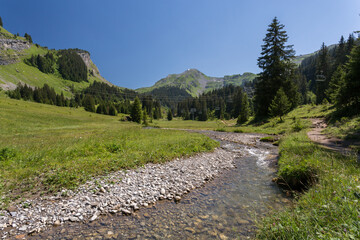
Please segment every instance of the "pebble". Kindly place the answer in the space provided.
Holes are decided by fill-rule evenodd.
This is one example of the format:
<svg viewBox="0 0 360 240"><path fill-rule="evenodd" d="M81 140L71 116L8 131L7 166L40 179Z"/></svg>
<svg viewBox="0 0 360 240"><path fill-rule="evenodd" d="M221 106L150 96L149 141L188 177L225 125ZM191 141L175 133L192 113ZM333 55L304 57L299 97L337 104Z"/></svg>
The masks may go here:
<svg viewBox="0 0 360 240"><path fill-rule="evenodd" d="M162 164L147 164L143 167L134 170L120 171L112 173L105 177L99 178L94 178L80 187L76 191L68 190L63 190L52 196L44 196L25 201L27 202L25 209L22 204L12 206L7 210L0 210L0 240L9 234L7 227L11 226L15 229L11 229L13 235L42 231L51 226L58 226L65 222L94 221L102 214L121 212L126 215L132 214L132 211L138 210L141 206L153 206L152 204L161 199L175 199L175 201L181 201L181 195L185 194L191 190L202 186L206 180L212 179L223 171L230 169L234 167L234 158L236 154L220 148L211 153L203 153L187 158L178 159ZM193 232L191 228L187 228L187 232ZM108 186L108 182L114 183Z"/></svg>
<svg viewBox="0 0 360 240"><path fill-rule="evenodd" d="M56 220L53 225L56 226L60 226L61 224L60 220Z"/></svg>

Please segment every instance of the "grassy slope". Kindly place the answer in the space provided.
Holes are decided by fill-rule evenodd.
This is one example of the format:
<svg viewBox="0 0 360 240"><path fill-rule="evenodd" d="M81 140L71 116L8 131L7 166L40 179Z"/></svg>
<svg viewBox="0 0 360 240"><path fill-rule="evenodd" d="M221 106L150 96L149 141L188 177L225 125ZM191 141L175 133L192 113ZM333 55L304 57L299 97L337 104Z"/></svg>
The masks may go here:
<svg viewBox="0 0 360 240"><path fill-rule="evenodd" d="M318 183L297 198L294 205L279 212L273 212L259 222L259 228L258 239L360 239L360 211L358 207L360 194L360 183L359 178L360 174L360 170L357 164L355 155L345 156L320 147L311 142L307 137L305 131L302 132L289 135L282 139L280 146L279 175L282 176L289 174L293 175L305 173L310 169L312 173L318 178Z"/></svg>
<svg viewBox="0 0 360 240"><path fill-rule="evenodd" d="M172 74L162 79L157 82L151 87L141 88L136 90L137 92L142 93L150 92L151 91L158 88L171 86L173 87L177 87L181 89L185 89L188 93L194 97L198 96L198 91L202 89L197 79L191 73L189 74Z"/></svg>
<svg viewBox="0 0 360 240"><path fill-rule="evenodd" d="M25 83L32 86L42 87L46 83L50 86L54 88L57 93L64 92L65 97L71 97L72 93L70 92L69 87L73 85L76 91L84 88L97 79L93 77L89 77L89 82L83 82L79 83L68 80L65 80L57 74L45 74L36 68L28 65L21 61L14 64L0 66L0 81L4 82L10 82L16 85L20 82ZM38 47L34 45L29 49L24 52L24 56L20 57L23 59L34 54L45 54L48 50L44 48Z"/></svg>
<svg viewBox="0 0 360 240"><path fill-rule="evenodd" d="M52 86L59 95L62 91L67 98L73 96L69 89L70 86L74 86L74 90L80 90L86 88L91 83L95 81L100 81L102 82L106 80L92 76L88 74L88 82L83 82L79 83L68 80L62 78L59 73L51 74L45 74L36 68L28 65L23 62L24 59L36 54L45 55L49 50L45 48L32 45L30 48L20 53L12 50L3 51L0 54L13 55L15 54L20 60L20 61L14 64L6 65L0 65L0 84L7 83L12 83L16 85L20 82L25 83L31 86L42 87L46 82L51 88ZM0 32L3 36L13 39L13 35L1 27ZM92 63L91 66L94 70L97 67ZM16 38L20 40L25 40L25 38L21 37Z"/></svg>
<svg viewBox="0 0 360 240"><path fill-rule="evenodd" d="M306 134L307 128L299 132L287 132L280 142L280 154L278 175L282 182L289 185L294 186L294 182L302 183L316 179L316 181L309 190L297 196L293 206L289 207L282 211L278 212L272 212L266 217L260 220L258 224L259 229L257 239L360 239L360 211L358 207L360 195L360 168L356 162L357 158L355 152L345 156L327 149L321 147L311 142ZM359 127L359 116L351 119L343 119L341 124L331 126L326 132L329 133L342 133L337 135L344 137L353 132L355 126ZM333 110L327 106L320 106L313 109L306 107L298 109L289 114L307 117L324 117L330 114Z"/></svg>
<svg viewBox="0 0 360 240"><path fill-rule="evenodd" d="M148 162L163 162L179 156L192 154L199 152L212 150L218 144L203 135L185 133L181 131L174 131L169 134L169 130L151 129L143 130L141 126L133 123L119 121L119 117L113 117L86 112L81 109L72 109L9 99L1 95L0 103L0 191L4 199L0 200L0 204L12 200L30 192L53 191L63 188L73 188L93 176L105 174L112 171L140 166Z"/></svg>

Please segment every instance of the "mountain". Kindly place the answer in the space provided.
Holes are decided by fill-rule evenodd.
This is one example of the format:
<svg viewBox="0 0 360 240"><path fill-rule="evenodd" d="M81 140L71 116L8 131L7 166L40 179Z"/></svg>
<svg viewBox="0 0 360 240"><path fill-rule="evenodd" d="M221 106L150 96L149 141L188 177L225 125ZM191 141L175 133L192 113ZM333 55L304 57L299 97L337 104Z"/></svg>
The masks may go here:
<svg viewBox="0 0 360 240"><path fill-rule="evenodd" d="M300 65L305 59L315 55L321 50L318 50L312 53L300 55L295 57L293 61L295 64ZM336 49L337 44L333 44L328 46L327 45L328 51L332 51Z"/></svg>
<svg viewBox="0 0 360 240"><path fill-rule="evenodd" d="M256 74L245 72L247 73L220 77L210 77L196 69L189 69L184 72L179 74L171 74L164 78L158 81L151 87L142 88L136 89L137 92L142 93L150 93L157 89L166 88L170 87L173 88L178 88L185 91L192 96L197 96L202 93L221 88L227 85L231 84L237 86L239 86L248 81L252 81L257 75Z"/></svg>
<svg viewBox="0 0 360 240"><path fill-rule="evenodd" d="M103 78L100 74L99 70L90 58L90 53L84 50L77 49L67 50L50 50L46 47L43 47L32 43L31 36L27 34L26 38L12 34L2 27L0 27L0 89L7 90L11 90L15 89L18 83L26 84L32 87L42 87L45 83L54 88L57 93L63 92L65 97L70 97L73 95L71 90L81 90L87 87L95 81L102 82L112 86L112 84ZM84 81L75 81L68 77L63 76L77 75L77 65L73 66L73 59L62 57L66 59L62 61L64 66L58 60L63 56L68 56L72 54L80 57L76 60L82 64L85 72L83 73ZM41 68L36 65L40 60L42 64L47 64L48 69L40 71ZM70 72L70 75L65 75L63 70L68 61L68 71L75 71L74 73Z"/></svg>

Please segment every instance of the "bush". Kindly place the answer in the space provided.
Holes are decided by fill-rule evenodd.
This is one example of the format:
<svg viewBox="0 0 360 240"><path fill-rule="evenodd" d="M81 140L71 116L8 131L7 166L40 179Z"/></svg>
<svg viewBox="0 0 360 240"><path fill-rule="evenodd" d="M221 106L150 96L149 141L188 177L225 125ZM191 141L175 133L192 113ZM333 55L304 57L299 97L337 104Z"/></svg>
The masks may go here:
<svg viewBox="0 0 360 240"><path fill-rule="evenodd" d="M4 161L12 158L16 156L16 151L12 149L6 147L0 150L0 161Z"/></svg>

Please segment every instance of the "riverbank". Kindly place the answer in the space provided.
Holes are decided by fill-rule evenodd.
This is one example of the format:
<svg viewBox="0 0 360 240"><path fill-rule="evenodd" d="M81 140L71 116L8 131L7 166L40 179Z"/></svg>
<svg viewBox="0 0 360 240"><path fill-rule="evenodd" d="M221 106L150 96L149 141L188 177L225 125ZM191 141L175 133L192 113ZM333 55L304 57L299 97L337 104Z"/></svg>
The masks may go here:
<svg viewBox="0 0 360 240"><path fill-rule="evenodd" d="M360 197L360 169L357 163L357 157L355 153L344 155L338 152L323 147L312 142L307 135L307 129L297 133L291 133L281 139L280 144L280 153L278 178L282 179L288 188L306 189L306 191L295 196L296 201L293 207L287 208L285 210L273 212L266 217L260 220L258 225L260 229L257 236L258 239L360 239L360 229L359 222L360 212L358 208Z"/></svg>
<svg viewBox="0 0 360 240"><path fill-rule="evenodd" d="M165 199L147 207L141 207L131 215L113 214L102 215L94 222L67 222L58 227L51 228L27 238L31 239L141 239L248 239L254 236L256 227L254 223L255 219L268 213L269 208L280 209L289 201L275 184L270 181L277 170L271 167L276 161L277 147L267 143L259 142L260 134L244 134L203 131L201 132L215 138L220 141L221 149L232 154L235 167L221 172L212 180L182 196L180 201ZM248 144L234 143L239 140ZM219 140L221 138L227 140Z"/></svg>
<svg viewBox="0 0 360 240"><path fill-rule="evenodd" d="M212 179L223 171L234 167L234 154L217 148L214 152L201 154L188 158L182 159L178 159L162 164L148 164L143 167L133 170L115 172L103 178L96 178L79 187L76 192L70 191L65 191L60 192L55 196L42 197L25 201L5 211L0 211L0 220L1 238L6 238L21 234L29 234L41 231L53 225L57 226L69 221L74 222L90 222L96 220L101 214L113 213L130 214L143 206L147 206L154 203L158 200L165 199L173 199L176 201L180 200L182 195L193 189L201 186Z"/></svg>

